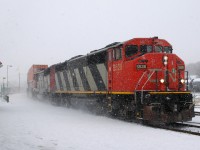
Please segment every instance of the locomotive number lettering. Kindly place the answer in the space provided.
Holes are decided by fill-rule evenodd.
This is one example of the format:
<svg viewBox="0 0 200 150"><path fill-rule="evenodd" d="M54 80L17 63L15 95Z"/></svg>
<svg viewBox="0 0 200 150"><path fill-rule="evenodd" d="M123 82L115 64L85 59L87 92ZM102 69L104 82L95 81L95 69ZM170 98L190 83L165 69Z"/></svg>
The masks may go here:
<svg viewBox="0 0 200 150"><path fill-rule="evenodd" d="M183 66L178 66L178 70L184 70L186 68Z"/></svg>
<svg viewBox="0 0 200 150"><path fill-rule="evenodd" d="M137 69L146 69L148 67L144 64L138 64L137 67Z"/></svg>
<svg viewBox="0 0 200 150"><path fill-rule="evenodd" d="M118 71L122 70L122 64L113 64L113 71Z"/></svg>

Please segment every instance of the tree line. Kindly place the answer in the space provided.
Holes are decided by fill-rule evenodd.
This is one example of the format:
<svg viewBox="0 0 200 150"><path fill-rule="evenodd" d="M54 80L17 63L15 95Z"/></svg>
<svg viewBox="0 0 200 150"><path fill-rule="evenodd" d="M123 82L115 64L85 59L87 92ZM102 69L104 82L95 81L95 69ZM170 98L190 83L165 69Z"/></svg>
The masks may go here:
<svg viewBox="0 0 200 150"><path fill-rule="evenodd" d="M186 70L189 71L189 75L198 75L196 76L200 77L200 62L196 62L198 63L191 63L186 65Z"/></svg>

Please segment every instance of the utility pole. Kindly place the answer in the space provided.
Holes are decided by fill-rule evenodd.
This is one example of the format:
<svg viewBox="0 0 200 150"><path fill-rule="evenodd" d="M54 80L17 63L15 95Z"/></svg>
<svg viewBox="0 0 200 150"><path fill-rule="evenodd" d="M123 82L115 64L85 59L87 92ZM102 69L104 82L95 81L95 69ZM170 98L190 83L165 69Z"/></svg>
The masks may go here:
<svg viewBox="0 0 200 150"><path fill-rule="evenodd" d="M8 89L8 68L13 66L11 65L7 65L7 91Z"/></svg>
<svg viewBox="0 0 200 150"><path fill-rule="evenodd" d="M2 95L6 94L5 93L5 91L4 80L7 78L3 77L3 82L2 91Z"/></svg>
<svg viewBox="0 0 200 150"><path fill-rule="evenodd" d="M3 96L3 84L1 87L1 96ZM0 62L0 68L4 66L3 65L1 61Z"/></svg>
<svg viewBox="0 0 200 150"><path fill-rule="evenodd" d="M20 71L19 73L19 93L20 91Z"/></svg>

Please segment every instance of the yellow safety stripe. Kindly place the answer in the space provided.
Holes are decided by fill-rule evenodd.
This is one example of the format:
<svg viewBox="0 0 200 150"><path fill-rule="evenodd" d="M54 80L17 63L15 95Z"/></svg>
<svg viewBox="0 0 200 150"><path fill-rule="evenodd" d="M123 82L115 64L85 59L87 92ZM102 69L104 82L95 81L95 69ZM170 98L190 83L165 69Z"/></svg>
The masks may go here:
<svg viewBox="0 0 200 150"><path fill-rule="evenodd" d="M125 95L123 94L127 95L134 94L134 92L108 92L111 94L119 94L120 95L122 94Z"/></svg>
<svg viewBox="0 0 200 150"><path fill-rule="evenodd" d="M125 95L134 94L134 92L119 92L105 91L63 91L59 90L54 93L61 94L111 94L122 95L127 94Z"/></svg>
<svg viewBox="0 0 200 150"><path fill-rule="evenodd" d="M59 90L54 93L61 94L107 94L122 95L134 95L134 92L128 92L112 91L63 91ZM172 92L173 91L169 92L148 92L148 93L153 95L154 94L189 94L192 92L174 92L176 91Z"/></svg>

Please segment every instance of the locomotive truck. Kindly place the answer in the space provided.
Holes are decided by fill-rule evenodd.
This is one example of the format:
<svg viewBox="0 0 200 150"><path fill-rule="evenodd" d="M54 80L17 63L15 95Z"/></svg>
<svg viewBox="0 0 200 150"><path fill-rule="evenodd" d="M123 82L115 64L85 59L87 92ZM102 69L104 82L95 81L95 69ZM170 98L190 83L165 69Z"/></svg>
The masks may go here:
<svg viewBox="0 0 200 150"><path fill-rule="evenodd" d="M170 123L182 121L190 121L194 115L194 106L191 93L188 89L188 73L185 69L185 65L183 60L173 53L172 45L164 39L159 39L157 36L152 38L136 38L123 42L116 42L108 45L102 49L94 50L85 55L79 55L72 58L61 63L55 64L49 67L45 65L33 65L32 68L39 68L34 70L30 69L28 73L28 92L35 96L42 95L47 98L52 102L61 105L65 105L68 107L78 107L83 106L92 111L99 114L106 114L127 119L143 120L143 121L151 123Z"/></svg>

